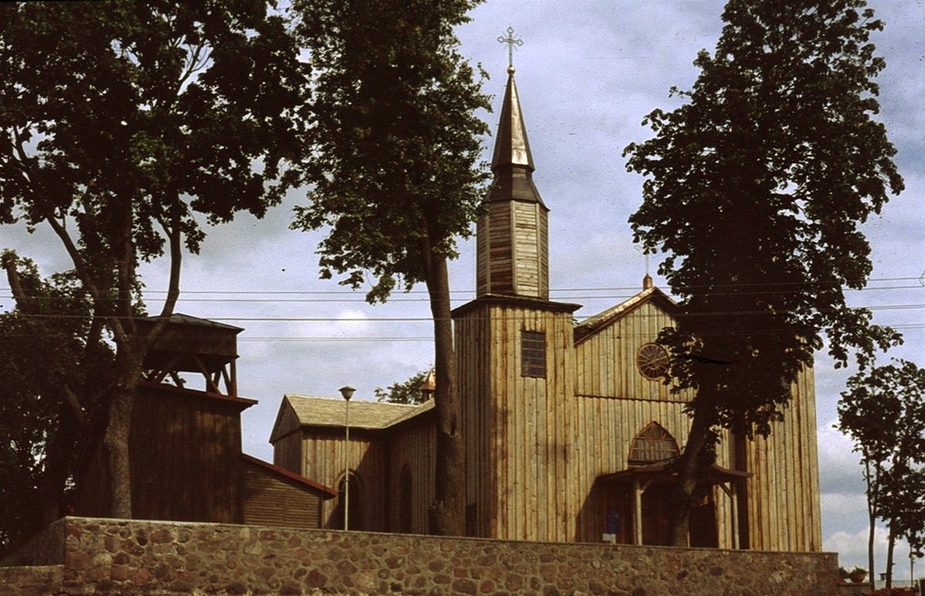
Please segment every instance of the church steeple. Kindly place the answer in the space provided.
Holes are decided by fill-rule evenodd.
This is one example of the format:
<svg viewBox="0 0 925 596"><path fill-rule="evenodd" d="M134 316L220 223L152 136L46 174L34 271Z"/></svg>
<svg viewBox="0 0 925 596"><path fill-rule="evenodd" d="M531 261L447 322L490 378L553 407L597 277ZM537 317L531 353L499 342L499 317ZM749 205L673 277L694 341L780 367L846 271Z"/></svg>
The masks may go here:
<svg viewBox="0 0 925 596"><path fill-rule="evenodd" d="M535 169L514 78L514 68L510 65L492 162L493 182L485 198L486 214L480 218L477 228L477 296L490 294L548 299L548 210L532 180L532 174Z"/></svg>

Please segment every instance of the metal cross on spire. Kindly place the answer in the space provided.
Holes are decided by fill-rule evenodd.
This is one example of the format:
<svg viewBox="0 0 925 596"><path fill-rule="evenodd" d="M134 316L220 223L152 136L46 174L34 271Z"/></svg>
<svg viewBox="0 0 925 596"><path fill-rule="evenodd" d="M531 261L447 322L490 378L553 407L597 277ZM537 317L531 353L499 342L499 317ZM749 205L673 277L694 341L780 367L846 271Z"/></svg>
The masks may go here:
<svg viewBox="0 0 925 596"><path fill-rule="evenodd" d="M497 41L508 45L509 61L509 70L513 70L513 52L514 46L522 46L524 41L514 36L514 31L512 27L508 27L506 32L508 36L499 36Z"/></svg>

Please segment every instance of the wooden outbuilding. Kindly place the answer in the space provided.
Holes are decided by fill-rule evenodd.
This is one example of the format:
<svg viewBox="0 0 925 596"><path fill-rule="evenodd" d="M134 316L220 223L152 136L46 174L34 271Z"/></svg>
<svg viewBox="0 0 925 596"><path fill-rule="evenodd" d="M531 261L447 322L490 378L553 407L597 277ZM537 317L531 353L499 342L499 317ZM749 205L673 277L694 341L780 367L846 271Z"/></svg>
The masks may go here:
<svg viewBox="0 0 925 596"><path fill-rule="evenodd" d="M147 379L137 389L132 414L132 432L129 442L133 518L146 519L227 523L279 524L307 528L319 526L324 502L336 496L333 489L242 453L240 413L258 402L237 396L235 378L236 336L242 329L181 314L175 315L145 362ZM91 449L81 474L74 512L79 515L109 517L109 480L100 438L105 420L96 420ZM206 391L190 389L182 374L191 372L204 378ZM228 393L219 392L222 385Z"/></svg>

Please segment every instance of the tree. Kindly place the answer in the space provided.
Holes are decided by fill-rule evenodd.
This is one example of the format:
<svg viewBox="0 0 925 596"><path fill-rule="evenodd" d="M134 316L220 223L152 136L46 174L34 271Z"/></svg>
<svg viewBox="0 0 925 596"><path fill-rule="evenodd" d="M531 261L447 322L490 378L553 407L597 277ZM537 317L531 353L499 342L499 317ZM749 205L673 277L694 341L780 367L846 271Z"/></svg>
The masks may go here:
<svg viewBox="0 0 925 596"><path fill-rule="evenodd" d="M790 397L790 386L801 368L812 366L813 352L823 346L823 331L828 334L830 354L843 366L853 349L861 365L867 365L876 349L900 341L897 333L870 325L871 312L846 305L844 288L863 288L871 270L868 243L859 226L904 187L891 157L896 153L883 124L873 119L878 110L876 76L885 66L868 37L883 26L861 0L804 0L792 2L729 0L722 17L725 25L713 56L702 50L694 63L702 70L691 91L671 90L686 102L671 112L656 109L643 120L656 133L650 140L626 147L627 169L645 175L642 206L629 218L636 238L648 252L667 252L658 269L680 301L676 328L662 330L659 341L672 352L671 381L676 389L697 391L686 407L691 419L690 433L678 465L679 479L672 523L674 544L686 542L689 511L703 485L697 478L714 459L723 428L741 436L768 435Z"/></svg>
<svg viewBox="0 0 925 596"><path fill-rule="evenodd" d="M377 387L374 392L378 401L401 404L419 404L425 401L425 397L422 389L422 385L429 373L428 371L420 371L404 382L398 382L391 384L387 390Z"/></svg>
<svg viewBox="0 0 925 596"><path fill-rule="evenodd" d="M105 398L107 424L103 439L111 483L111 514L131 518L131 484L128 463L128 442L134 391L142 377L144 356L167 322L179 295L181 252L197 253L204 237L203 220L216 224L229 221L241 209L260 217L296 179L284 167L287 159L298 160L304 143L295 116L304 101L305 78L295 42L287 32L283 16L271 13L263 0L140 3L122 0L96 3L10 3L0 9L0 223L22 222L30 228L45 224L54 231L73 262L81 287L91 304L92 316L104 319L116 348L112 386ZM143 313L138 265L164 255L169 259L169 283L157 324L148 336L137 333L136 318Z"/></svg>
<svg viewBox="0 0 925 596"><path fill-rule="evenodd" d="M307 204L297 209L296 227L308 230L330 226L330 231L319 247L322 279L346 273L341 283L357 288L364 284L366 271L376 278L367 296L368 302L384 301L399 283L407 290L420 281L426 284L434 323L437 427L435 501L431 510L431 530L442 535L458 535L464 532L464 452L459 429L447 259L456 257L455 237L470 234L488 172L477 166L482 146L477 138L488 129L474 114L476 109L489 107L471 68L459 55L453 27L468 20L464 13L476 3L471 1L387 0L375 3L362 0L295 1L294 5L303 17L300 32L318 70L314 82L314 159L305 172L309 187Z"/></svg>
<svg viewBox="0 0 925 596"><path fill-rule="evenodd" d="M48 280L41 279L34 264L5 250L0 256L16 305L15 310L0 315L0 436L4 437L0 445L0 553L13 549L59 516L68 487L72 485L79 445L96 404L110 381L112 351L103 340L101 323L90 316L90 304L72 272L54 275Z"/></svg>
<svg viewBox="0 0 925 596"><path fill-rule="evenodd" d="M912 550L920 552L925 534L925 428L925 370L908 361L898 360L891 364L861 371L849 378L847 390L842 393L838 406L839 428L853 439L856 451L860 452L867 495L869 524L868 555L872 577L874 568L874 535L876 518L888 524L887 587L891 587L894 546L897 538L906 537Z"/></svg>

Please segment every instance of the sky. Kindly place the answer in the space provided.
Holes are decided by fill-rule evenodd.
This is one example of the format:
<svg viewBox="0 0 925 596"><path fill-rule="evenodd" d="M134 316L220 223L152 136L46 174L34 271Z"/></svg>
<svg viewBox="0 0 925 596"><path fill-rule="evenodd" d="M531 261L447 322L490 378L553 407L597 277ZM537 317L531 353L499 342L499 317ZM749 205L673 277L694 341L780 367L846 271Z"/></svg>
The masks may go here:
<svg viewBox="0 0 925 596"><path fill-rule="evenodd" d="M494 132L508 65L508 48L497 40L511 27L523 44L513 49L516 79L536 169L534 180L550 212L550 299L585 305L575 315L581 320L640 292L647 271L664 290L664 281L655 275L659 256L646 258L634 244L626 218L640 206L642 178L625 170L624 146L652 136L641 120L651 110L679 105L668 93L672 86L689 89L699 73L692 63L698 51L713 49L722 27L721 0L488 0L471 13L472 21L458 28L461 53L489 73L483 89L492 95L495 114L481 113ZM261 221L244 214L228 225L210 228L200 255L185 257L179 312L240 326L238 372L239 395L260 401L242 416L244 451L266 460L273 460L268 438L284 393L336 397L343 384L357 388L355 399L374 399L374 392L430 367L433 361L432 333L425 288L395 295L387 305L366 305L363 291L353 292L331 280L318 280L317 245L326 232L308 233L290 230L293 206L304 200L304 193L295 192ZM888 66L879 78L881 117L898 152L895 158L907 188L863 227L873 249L874 268L868 289L849 293L850 304L873 308L875 323L893 325L904 334L906 343L888 355L925 364L925 233L925 211L919 198L925 191L925 81L925 4L910 0L872 0L870 4L887 25L873 40ZM823 351L815 365L824 550L838 552L842 566L867 565L867 517L861 469L850 440L834 429L837 399L851 370L837 370ZM0 249L12 248L35 261L45 275L71 267L59 242L44 228L30 235L19 225L0 227ZM460 258L451 264L450 279L455 307L475 297L474 240L460 241ZM158 310L166 288L167 263L157 262L143 268L149 311ZM908 549L897 547L896 578L909 578ZM884 571L885 531L878 530L877 573ZM0 281L0 312L14 306L5 280ZM485 159L489 160L493 139L485 138Z"/></svg>

